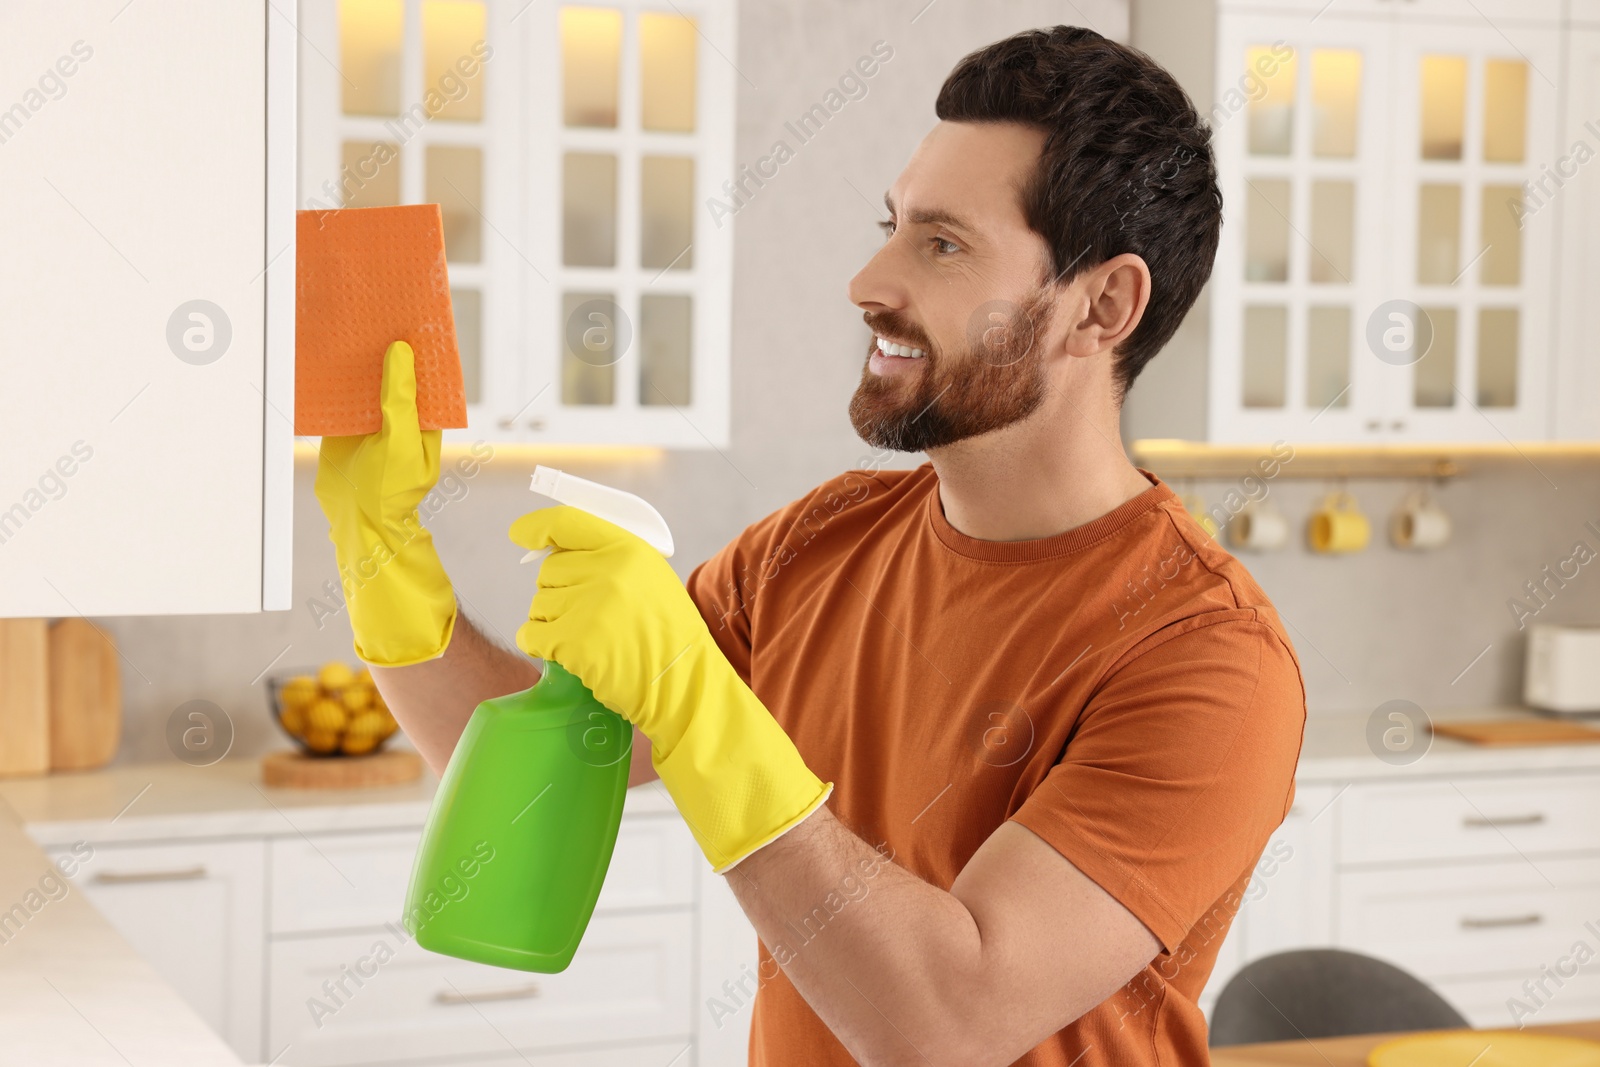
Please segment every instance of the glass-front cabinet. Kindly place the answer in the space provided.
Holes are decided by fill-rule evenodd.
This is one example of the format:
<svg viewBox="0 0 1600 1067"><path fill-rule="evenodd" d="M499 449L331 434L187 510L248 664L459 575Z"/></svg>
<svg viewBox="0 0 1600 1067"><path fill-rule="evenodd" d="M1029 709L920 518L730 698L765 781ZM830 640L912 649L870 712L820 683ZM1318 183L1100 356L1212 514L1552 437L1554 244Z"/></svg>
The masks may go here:
<svg viewBox="0 0 1600 1067"><path fill-rule="evenodd" d="M1551 21L1490 25L1482 19L1412 18L1376 11L1352 17L1223 12L1219 19L1216 105L1212 117L1226 219L1212 282L1209 437L1222 443L1270 440L1352 442L1535 439L1550 436L1553 210L1539 210L1524 193L1556 145L1560 31Z"/></svg>
<svg viewBox="0 0 1600 1067"><path fill-rule="evenodd" d="M471 424L456 437L495 440L709 447L727 442L732 222L707 208L732 172L734 77L733 0L668 3L542 4L519 0L313 0L302 5L301 208L358 207L424 202L441 204L451 288Z"/></svg>

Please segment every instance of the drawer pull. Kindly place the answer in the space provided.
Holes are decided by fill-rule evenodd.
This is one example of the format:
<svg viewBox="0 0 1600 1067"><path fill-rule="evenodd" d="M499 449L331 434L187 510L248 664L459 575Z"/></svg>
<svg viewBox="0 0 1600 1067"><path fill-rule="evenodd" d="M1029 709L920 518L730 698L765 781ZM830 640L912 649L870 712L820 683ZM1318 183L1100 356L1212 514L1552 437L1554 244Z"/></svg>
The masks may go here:
<svg viewBox="0 0 1600 1067"><path fill-rule="evenodd" d="M93 879L96 884L115 885L200 880L207 876L205 865L197 865L187 868L129 872L117 872L109 871L97 873Z"/></svg>
<svg viewBox="0 0 1600 1067"><path fill-rule="evenodd" d="M1463 917L1460 921L1460 926L1464 929L1492 929L1514 927L1532 926L1542 924L1543 916L1537 912L1524 915L1488 918Z"/></svg>
<svg viewBox="0 0 1600 1067"><path fill-rule="evenodd" d="M452 990L437 991L434 998L436 1003L443 1005L457 1005L488 1001L502 1001L528 999L538 996L540 991L538 984L529 984L524 986L512 987L502 989L481 991L468 995Z"/></svg>
<svg viewBox="0 0 1600 1067"><path fill-rule="evenodd" d="M1468 828L1499 828L1513 826L1525 826L1538 825L1545 822L1545 815L1541 813L1530 813L1524 815L1503 817L1492 819L1487 817L1475 816L1464 817L1463 825Z"/></svg>

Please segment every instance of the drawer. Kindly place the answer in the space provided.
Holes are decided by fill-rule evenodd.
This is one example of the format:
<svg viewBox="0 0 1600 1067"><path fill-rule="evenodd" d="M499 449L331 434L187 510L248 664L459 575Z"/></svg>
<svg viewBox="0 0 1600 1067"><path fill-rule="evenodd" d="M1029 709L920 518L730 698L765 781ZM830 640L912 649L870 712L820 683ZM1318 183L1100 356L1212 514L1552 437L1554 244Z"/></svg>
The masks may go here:
<svg viewBox="0 0 1600 1067"><path fill-rule="evenodd" d="M375 932L279 940L270 946L268 1009L269 1047L283 1065L334 1065L488 1055L593 1044L676 1038L680 1051L691 1034L692 947L693 911L687 908L644 914L595 916L569 969L553 976L485 966L425 952L396 928Z"/></svg>
<svg viewBox="0 0 1600 1067"><path fill-rule="evenodd" d="M1543 994L1535 987L1531 991L1524 989L1524 982L1539 982L1542 976L1530 971L1494 978L1445 981L1433 983L1436 990L1477 1028L1517 1028L1521 1026L1585 1021L1600 1017L1600 973L1577 969L1570 957L1562 966L1569 971L1578 971L1558 985L1551 979L1546 979ZM1570 952L1570 944L1568 950L1546 962L1554 969ZM1590 949L1600 951L1600 939L1585 933Z"/></svg>
<svg viewBox="0 0 1600 1067"><path fill-rule="evenodd" d="M1340 859L1345 864L1487 857L1517 858L1521 854L1592 850L1600 851L1600 821L1593 816L1600 807L1600 780L1593 776L1548 775L1543 777L1459 778L1454 781L1352 786L1340 802Z"/></svg>
<svg viewBox="0 0 1600 1067"><path fill-rule="evenodd" d="M273 840L271 848L271 933L298 934L378 927L401 918L420 831L316 835ZM686 905L694 900L694 863L701 856L682 820L676 815L625 816L621 824L612 861L596 910Z"/></svg>
<svg viewBox="0 0 1600 1067"><path fill-rule="evenodd" d="M1544 859L1536 860L1537 868L1522 860L1341 873L1338 882L1338 946L1385 958L1422 977L1436 979L1517 973L1523 977L1536 976L1540 968L1570 954L1575 940L1583 938L1600 950L1600 925L1586 926L1595 916L1594 902L1600 898L1600 859Z"/></svg>

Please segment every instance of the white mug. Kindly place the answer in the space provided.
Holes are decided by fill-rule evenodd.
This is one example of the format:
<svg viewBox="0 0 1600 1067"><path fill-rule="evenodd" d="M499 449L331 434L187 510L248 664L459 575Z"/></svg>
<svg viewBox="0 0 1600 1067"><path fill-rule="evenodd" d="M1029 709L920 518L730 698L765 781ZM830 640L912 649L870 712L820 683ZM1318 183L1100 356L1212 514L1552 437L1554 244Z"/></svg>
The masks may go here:
<svg viewBox="0 0 1600 1067"><path fill-rule="evenodd" d="M1229 541L1234 548L1256 552L1274 551L1283 548L1289 538L1290 527L1286 518L1271 504L1262 502L1248 504L1228 524Z"/></svg>
<svg viewBox="0 0 1600 1067"><path fill-rule="evenodd" d="M1418 551L1440 548L1449 541L1452 530L1450 515L1430 499L1426 492L1416 492L1407 496L1391 517L1390 530L1392 542L1399 548Z"/></svg>

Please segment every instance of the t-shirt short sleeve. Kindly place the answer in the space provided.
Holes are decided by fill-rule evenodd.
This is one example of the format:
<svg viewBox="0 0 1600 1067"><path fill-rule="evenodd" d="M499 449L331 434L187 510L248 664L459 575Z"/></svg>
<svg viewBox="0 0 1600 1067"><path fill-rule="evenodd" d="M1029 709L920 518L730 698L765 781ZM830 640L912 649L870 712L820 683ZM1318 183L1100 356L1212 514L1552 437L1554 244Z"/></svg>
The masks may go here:
<svg viewBox="0 0 1600 1067"><path fill-rule="evenodd" d="M1205 613L1170 625L1133 650L1096 689L1059 761L1011 818L1043 838L1141 920L1170 953L1254 863L1288 809L1305 718L1304 692L1294 654L1251 607Z"/></svg>

